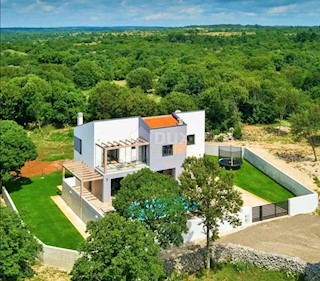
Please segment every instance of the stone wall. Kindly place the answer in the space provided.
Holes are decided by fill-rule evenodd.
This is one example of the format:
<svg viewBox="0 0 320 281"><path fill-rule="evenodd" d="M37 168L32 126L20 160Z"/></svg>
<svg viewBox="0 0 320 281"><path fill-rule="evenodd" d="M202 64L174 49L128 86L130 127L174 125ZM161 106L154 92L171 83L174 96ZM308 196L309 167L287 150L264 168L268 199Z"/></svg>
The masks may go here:
<svg viewBox="0 0 320 281"><path fill-rule="evenodd" d="M258 267L273 270L277 270L299 274L303 274L306 281L316 281L320 280L320 264L310 264L300 259L279 254L268 253L252 249L244 246L231 244L215 244L212 248L212 259L217 262L228 262L232 263L241 262L245 262L250 263ZM186 272L195 272L204 267L205 252L205 248L198 248L192 249L185 247L178 250L177 249L173 249L160 253L165 262L164 267L166 272L172 272L174 271L179 273Z"/></svg>

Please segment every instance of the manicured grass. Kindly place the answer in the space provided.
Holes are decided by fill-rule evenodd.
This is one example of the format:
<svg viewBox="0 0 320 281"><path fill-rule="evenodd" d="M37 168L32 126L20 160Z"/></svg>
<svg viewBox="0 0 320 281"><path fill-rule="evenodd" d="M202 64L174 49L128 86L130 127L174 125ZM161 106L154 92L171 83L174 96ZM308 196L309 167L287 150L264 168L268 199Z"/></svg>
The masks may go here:
<svg viewBox="0 0 320 281"><path fill-rule="evenodd" d="M212 271L208 274L203 274L203 276L188 276L181 279L181 280L186 281L259 281L293 281L304 280L298 277L291 276L283 272L277 271L271 271L244 264L233 265L227 264L229 265L223 265L218 270Z"/></svg>
<svg viewBox="0 0 320 281"><path fill-rule="evenodd" d="M42 178L41 176L37 176L30 179L24 178L5 184L17 208L22 216L24 221L32 227L36 236L46 244L49 245L73 249L77 249L80 242L84 241L82 237L70 222L55 204L50 197L56 195L58 190L56 186L61 184L62 178L61 172L56 172L46 175Z"/></svg>
<svg viewBox="0 0 320 281"><path fill-rule="evenodd" d="M234 184L245 190L250 192L270 202L277 202L284 201L295 196L292 193L283 187L245 160L244 160L242 165L240 169L234 171L235 173Z"/></svg>
<svg viewBox="0 0 320 281"><path fill-rule="evenodd" d="M40 129L35 129L29 132L30 137L36 145L38 155L37 160L42 161L51 161L67 159L73 159L73 128L57 129L51 126L47 126Z"/></svg>
<svg viewBox="0 0 320 281"><path fill-rule="evenodd" d="M243 163L240 169L233 171L235 175L234 180L235 185L272 203L277 202L284 201L295 196L292 193L280 185L268 176L262 172L245 160L243 160ZM218 161L218 156L210 156Z"/></svg>

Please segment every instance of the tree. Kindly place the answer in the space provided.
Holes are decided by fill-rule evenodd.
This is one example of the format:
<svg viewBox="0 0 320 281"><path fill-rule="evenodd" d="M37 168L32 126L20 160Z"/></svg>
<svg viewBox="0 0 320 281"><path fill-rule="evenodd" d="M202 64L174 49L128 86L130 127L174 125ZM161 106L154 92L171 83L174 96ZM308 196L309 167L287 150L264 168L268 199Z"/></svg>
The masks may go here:
<svg viewBox="0 0 320 281"><path fill-rule="evenodd" d="M126 76L126 80L127 84L130 88L140 87L144 92L147 92L147 90L151 89L153 85L153 76L150 70L146 68L142 67L140 67L132 71Z"/></svg>
<svg viewBox="0 0 320 281"><path fill-rule="evenodd" d="M197 207L191 209L190 212L197 217L203 217L204 230L206 234L206 266L208 270L210 267L211 243L219 237L219 222L226 221L235 226L240 225L237 213L239 212L243 202L240 194L233 186L233 174L219 167L214 159L210 158L210 156L206 156L203 158L192 157L186 158L183 164L183 171L179 178L181 185L181 194Z"/></svg>
<svg viewBox="0 0 320 281"><path fill-rule="evenodd" d="M65 84L58 81L52 82L53 93L52 93L50 113L48 117L48 122L58 127L61 127L68 124L71 125L75 125L76 121L76 114L79 112L83 112L85 108L86 102L86 98L82 91L76 90L73 84Z"/></svg>
<svg viewBox="0 0 320 281"><path fill-rule="evenodd" d="M0 204L0 235L1 239L0 248L0 280L7 281L18 280L22 280L25 278L32 277L34 274L32 267L37 261L37 256L41 249L41 246L40 246L28 227L21 220L20 216L6 207Z"/></svg>
<svg viewBox="0 0 320 281"><path fill-rule="evenodd" d="M196 65L188 65L188 66L184 68L182 72L182 76L178 83L174 88L174 91L176 91L184 93L191 95L197 95L201 92L206 88L205 76L205 72L203 68L199 67Z"/></svg>
<svg viewBox="0 0 320 281"><path fill-rule="evenodd" d="M27 161L33 160L37 157L36 148L33 142L27 135L26 131L20 126L16 122L7 120L2 120L0 123L0 184L2 180L8 180L10 177L10 172L14 172L19 173L20 169L24 164Z"/></svg>
<svg viewBox="0 0 320 281"><path fill-rule="evenodd" d="M81 281L102 280L108 281L137 280L145 281L154 280L158 280L163 275L162 262L158 256L159 246L154 243L154 235L143 226L141 222L136 221L122 217L115 212L111 212L98 221L90 221L87 225L87 230L89 233L87 240L80 248L82 255L76 262L71 273L73 280Z"/></svg>
<svg viewBox="0 0 320 281"><path fill-rule="evenodd" d="M296 109L299 105L299 91L295 89L281 88L280 87L278 94L275 99L276 108L275 108L277 112L279 115L280 123L278 132L280 133L283 120L286 117Z"/></svg>
<svg viewBox="0 0 320 281"><path fill-rule="evenodd" d="M105 81L101 81L91 90L89 94L88 107L88 111L91 120L100 119L108 119L116 116L115 113L115 106L120 96L124 94L129 97L129 90L125 88L109 82Z"/></svg>
<svg viewBox="0 0 320 281"><path fill-rule="evenodd" d="M142 169L136 173L126 176L121 182L121 186L120 190L113 201L113 205L119 214L127 218L131 218L139 220L150 230L154 232L157 241L163 249L173 245L177 246L183 243L182 233L187 232L187 215L184 203L179 194L179 186L177 181L172 178L147 169Z"/></svg>
<svg viewBox="0 0 320 281"><path fill-rule="evenodd" d="M320 101L311 105L306 109L292 114L290 118L292 133L298 138L305 138L308 142L312 148L314 156L314 161L318 161L316 151L317 141L320 137Z"/></svg>
<svg viewBox="0 0 320 281"><path fill-rule="evenodd" d="M188 111L197 110L197 106L194 101L189 95L177 92L172 92L160 100L160 105L164 107L166 113L171 113L177 111L175 110Z"/></svg>
<svg viewBox="0 0 320 281"><path fill-rule="evenodd" d="M26 77L17 77L12 79L2 87L0 97L0 117L4 119L14 120L21 125L26 125L27 123L36 122L39 127L45 119L46 113L50 107L49 101L50 99L52 90L50 84L46 81L34 75L30 75Z"/></svg>
<svg viewBox="0 0 320 281"><path fill-rule="evenodd" d="M159 111L159 107L156 101L143 93L140 88L135 88L137 89L132 89L130 93L120 95L118 99L114 100L114 107L115 117L119 117L119 118L123 117L138 116L150 116L157 115Z"/></svg>
<svg viewBox="0 0 320 281"><path fill-rule="evenodd" d="M76 63L73 69L74 71L74 81L78 87L79 86L82 89L88 89L96 85L98 81L99 81L103 78L104 74L103 70L99 67L95 61L83 60Z"/></svg>

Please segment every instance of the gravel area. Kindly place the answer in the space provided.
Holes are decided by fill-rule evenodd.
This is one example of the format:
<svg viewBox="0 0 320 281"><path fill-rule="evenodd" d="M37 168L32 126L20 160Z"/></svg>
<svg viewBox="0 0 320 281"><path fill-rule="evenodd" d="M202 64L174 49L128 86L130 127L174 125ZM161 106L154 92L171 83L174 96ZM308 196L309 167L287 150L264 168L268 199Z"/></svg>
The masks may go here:
<svg viewBox="0 0 320 281"><path fill-rule="evenodd" d="M311 263L320 263L320 216L314 215L299 215L292 217L285 217L259 223L245 229L222 237L215 242L220 243L232 243L246 246L263 251L277 253L300 258Z"/></svg>

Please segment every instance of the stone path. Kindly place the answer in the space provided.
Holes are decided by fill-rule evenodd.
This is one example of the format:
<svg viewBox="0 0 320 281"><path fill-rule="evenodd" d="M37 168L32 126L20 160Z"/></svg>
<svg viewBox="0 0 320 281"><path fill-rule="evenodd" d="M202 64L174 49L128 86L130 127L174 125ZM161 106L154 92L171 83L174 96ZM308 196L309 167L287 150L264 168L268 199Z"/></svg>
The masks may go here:
<svg viewBox="0 0 320 281"><path fill-rule="evenodd" d="M244 203L243 206L248 206L252 207L257 206L268 204L270 204L271 203L267 201L245 190L236 186L233 186L241 193L242 197Z"/></svg>
<svg viewBox="0 0 320 281"><path fill-rule="evenodd" d="M60 195L55 195L57 196L51 196L51 198L54 202L69 220L78 231L85 239L88 237L88 233L86 233L86 225L73 211L65 202Z"/></svg>

